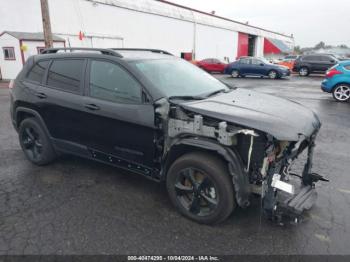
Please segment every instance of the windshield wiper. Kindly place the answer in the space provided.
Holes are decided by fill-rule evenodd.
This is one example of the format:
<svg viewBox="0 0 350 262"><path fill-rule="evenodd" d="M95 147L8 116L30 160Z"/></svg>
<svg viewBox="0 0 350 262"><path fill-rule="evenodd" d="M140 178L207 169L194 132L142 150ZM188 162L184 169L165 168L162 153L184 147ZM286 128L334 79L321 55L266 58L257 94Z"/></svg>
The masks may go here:
<svg viewBox="0 0 350 262"><path fill-rule="evenodd" d="M167 98L170 100L177 100L175 99L180 100L200 100L204 99L204 97L198 96L191 96L186 95L182 96L171 96Z"/></svg>
<svg viewBox="0 0 350 262"><path fill-rule="evenodd" d="M183 100L202 100L209 97L217 94L220 93L224 92L225 93L231 92L233 90L237 88L230 86L228 90L226 89L221 89L211 92L196 96L191 96L187 95L181 96L171 96L167 98L170 100L176 100L174 99Z"/></svg>
<svg viewBox="0 0 350 262"><path fill-rule="evenodd" d="M206 94L204 96L205 98L221 93L227 93L233 90L234 90L234 88L230 88L229 90L224 89L220 89Z"/></svg>

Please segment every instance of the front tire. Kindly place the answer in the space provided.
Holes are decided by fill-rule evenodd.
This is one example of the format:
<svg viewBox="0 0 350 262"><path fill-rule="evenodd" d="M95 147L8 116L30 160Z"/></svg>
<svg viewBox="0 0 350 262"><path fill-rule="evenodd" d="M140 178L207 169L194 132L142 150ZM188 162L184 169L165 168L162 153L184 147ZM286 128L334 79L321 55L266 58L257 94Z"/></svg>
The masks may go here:
<svg viewBox="0 0 350 262"><path fill-rule="evenodd" d="M181 214L199 223L208 224L214 224L224 221L232 212L236 205L232 180L229 175L227 167L223 161L216 157L206 153L196 152L184 155L175 161L168 171L166 183L169 196L172 202Z"/></svg>
<svg viewBox="0 0 350 262"><path fill-rule="evenodd" d="M339 84L334 88L332 92L333 96L333 98L337 101L342 102L346 102L350 100L350 85L346 84Z"/></svg>
<svg viewBox="0 0 350 262"><path fill-rule="evenodd" d="M20 125L18 135L19 133L19 140L21 147L27 158L32 163L40 166L49 164L51 162L56 158L56 155L49 138L42 127L39 123L35 118L27 118L22 121Z"/></svg>
<svg viewBox="0 0 350 262"><path fill-rule="evenodd" d="M272 70L268 73L268 77L271 79L277 79L278 77L278 72L274 70Z"/></svg>

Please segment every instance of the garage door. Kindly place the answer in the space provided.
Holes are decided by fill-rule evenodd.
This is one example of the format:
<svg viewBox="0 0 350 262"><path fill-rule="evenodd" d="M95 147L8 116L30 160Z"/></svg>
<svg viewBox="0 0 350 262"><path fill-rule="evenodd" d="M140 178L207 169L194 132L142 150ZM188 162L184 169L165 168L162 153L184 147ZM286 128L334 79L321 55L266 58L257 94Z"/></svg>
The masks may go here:
<svg viewBox="0 0 350 262"><path fill-rule="evenodd" d="M238 58L242 56L248 56L248 45L249 41L248 34L243 33L239 32L238 37L238 41L237 58Z"/></svg>

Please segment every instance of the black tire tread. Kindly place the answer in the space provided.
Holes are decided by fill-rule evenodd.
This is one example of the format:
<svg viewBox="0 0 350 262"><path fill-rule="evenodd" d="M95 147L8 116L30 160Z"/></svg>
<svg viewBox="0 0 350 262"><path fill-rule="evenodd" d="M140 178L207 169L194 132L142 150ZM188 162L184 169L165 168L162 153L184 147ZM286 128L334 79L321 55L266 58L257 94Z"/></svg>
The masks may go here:
<svg viewBox="0 0 350 262"><path fill-rule="evenodd" d="M41 159L37 161L33 161L25 154L28 160L34 164L40 166L46 165L50 163L56 158L56 154L54 149L48 136L39 122L34 117L30 117L25 119L20 123L18 135L19 135L19 141L23 151L24 151L24 149L21 137L25 127L30 126L34 127L34 128L40 137L43 147L42 149L43 151Z"/></svg>
<svg viewBox="0 0 350 262"><path fill-rule="evenodd" d="M205 224L216 224L225 220L232 212L236 206L233 184L232 180L228 172L227 165L225 162L215 155L204 152L194 152L183 155L173 163L168 172L167 179L167 188L171 201L177 208L181 214L197 222ZM219 203L220 208L216 213L208 217L195 217L192 215L179 204L174 193L173 184L172 182L178 171L191 164L199 166L204 171L211 172L215 177L217 182L221 188L222 191L226 197L220 200Z"/></svg>

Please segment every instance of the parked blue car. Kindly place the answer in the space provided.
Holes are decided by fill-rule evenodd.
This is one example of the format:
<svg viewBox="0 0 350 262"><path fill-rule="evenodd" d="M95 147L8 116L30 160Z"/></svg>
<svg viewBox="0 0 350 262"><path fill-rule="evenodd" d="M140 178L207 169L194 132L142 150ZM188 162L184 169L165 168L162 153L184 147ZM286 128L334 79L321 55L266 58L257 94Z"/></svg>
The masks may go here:
<svg viewBox="0 0 350 262"><path fill-rule="evenodd" d="M228 65L225 70L225 74L228 74L235 78L239 77L252 76L268 77L271 79L275 79L290 76L291 72L289 68L285 66L272 64L265 59L264 58L244 57Z"/></svg>
<svg viewBox="0 0 350 262"><path fill-rule="evenodd" d="M324 92L332 93L335 100L342 102L350 101L350 61L344 61L334 66L327 71L325 78L322 83L321 87Z"/></svg>

